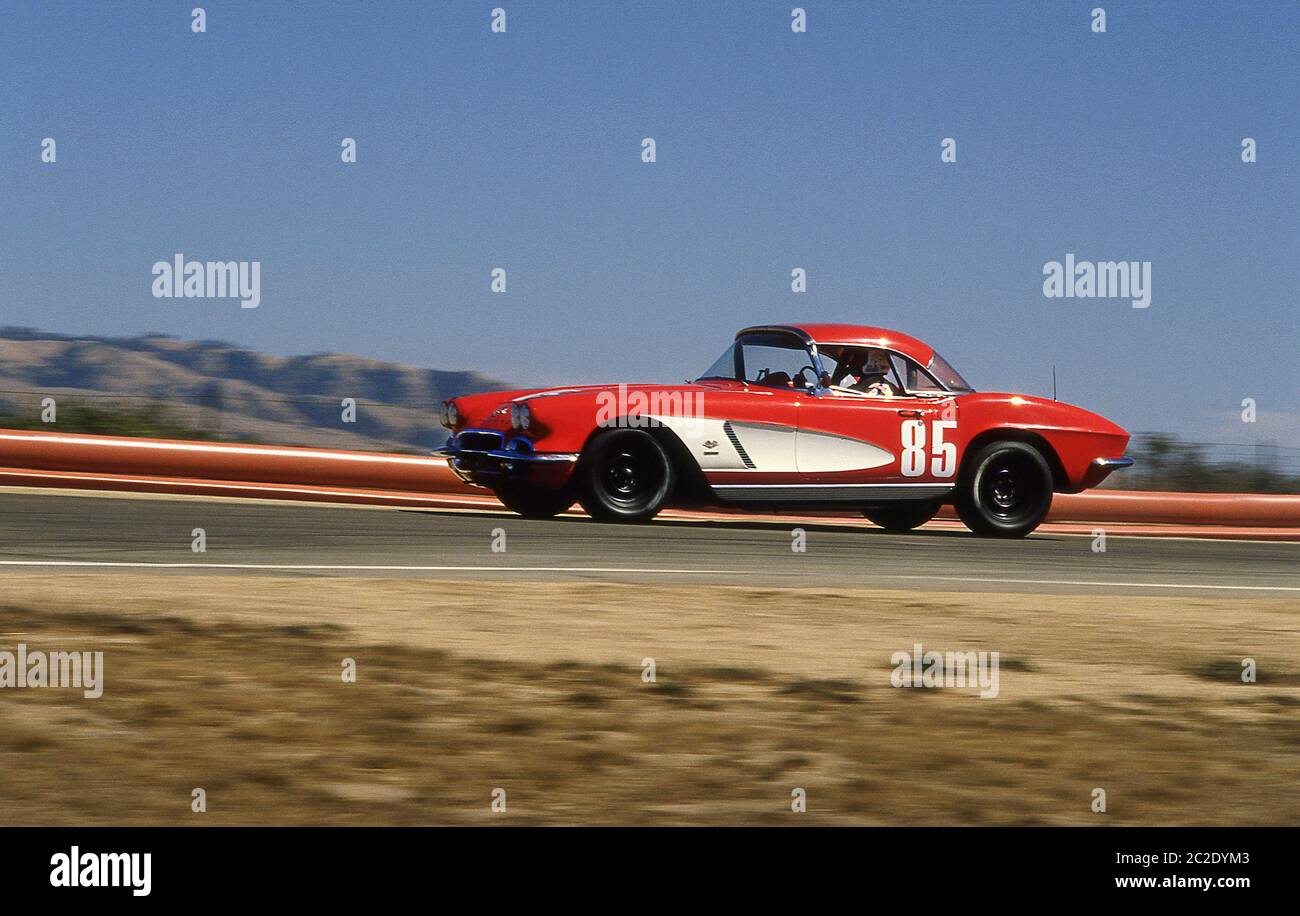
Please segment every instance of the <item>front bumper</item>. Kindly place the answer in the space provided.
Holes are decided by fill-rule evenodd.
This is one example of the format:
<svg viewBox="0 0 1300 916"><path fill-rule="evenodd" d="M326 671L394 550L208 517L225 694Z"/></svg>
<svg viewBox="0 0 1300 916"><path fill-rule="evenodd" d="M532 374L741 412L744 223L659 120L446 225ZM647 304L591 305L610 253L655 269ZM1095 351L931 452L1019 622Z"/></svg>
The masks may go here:
<svg viewBox="0 0 1300 916"><path fill-rule="evenodd" d="M442 448L434 450L434 454L446 458L451 469L460 479L473 485L490 487L509 480L524 480L561 483L567 480L579 456L575 453L537 452L527 437L515 436L507 441L506 434L496 430L467 429L452 435Z"/></svg>

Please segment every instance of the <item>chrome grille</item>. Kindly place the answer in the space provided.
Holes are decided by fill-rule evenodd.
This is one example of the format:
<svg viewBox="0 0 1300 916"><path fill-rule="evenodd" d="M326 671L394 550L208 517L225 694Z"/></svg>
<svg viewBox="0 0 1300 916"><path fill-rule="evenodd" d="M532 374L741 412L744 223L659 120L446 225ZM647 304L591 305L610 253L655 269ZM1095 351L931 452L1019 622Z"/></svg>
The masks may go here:
<svg viewBox="0 0 1300 916"><path fill-rule="evenodd" d="M503 444L503 437L501 433L492 431L468 430L458 434L458 444L460 450L477 451L490 451L500 449Z"/></svg>

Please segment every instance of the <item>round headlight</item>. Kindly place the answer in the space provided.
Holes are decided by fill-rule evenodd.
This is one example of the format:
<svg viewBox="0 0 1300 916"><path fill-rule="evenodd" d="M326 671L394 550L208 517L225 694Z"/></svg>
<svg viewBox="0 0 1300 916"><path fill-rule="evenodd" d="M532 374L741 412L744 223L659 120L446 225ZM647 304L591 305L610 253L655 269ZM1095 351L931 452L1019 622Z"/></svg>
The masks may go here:
<svg viewBox="0 0 1300 916"><path fill-rule="evenodd" d="M526 403L516 403L511 410L511 424L514 429L527 430L531 423L531 411Z"/></svg>
<svg viewBox="0 0 1300 916"><path fill-rule="evenodd" d="M440 421L442 425L450 429L456 429L460 423L460 419L459 412L454 402L445 402L442 406L440 414Z"/></svg>

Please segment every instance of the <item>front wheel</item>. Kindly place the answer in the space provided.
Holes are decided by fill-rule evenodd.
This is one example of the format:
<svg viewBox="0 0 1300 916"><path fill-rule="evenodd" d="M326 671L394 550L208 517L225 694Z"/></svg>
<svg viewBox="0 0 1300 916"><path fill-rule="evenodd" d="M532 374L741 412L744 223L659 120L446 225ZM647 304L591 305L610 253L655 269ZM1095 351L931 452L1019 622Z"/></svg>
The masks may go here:
<svg viewBox="0 0 1300 916"><path fill-rule="evenodd" d="M888 531L895 532L904 532L912 530L924 524L934 518L942 504L941 500L885 507L864 509L863 514L869 521Z"/></svg>
<svg viewBox="0 0 1300 916"><path fill-rule="evenodd" d="M1051 470L1042 454L1034 447L1018 441L1002 441L988 444L973 456L955 495L954 504L959 517L975 534L1007 538L1024 537L1038 527L1050 509L1053 491Z"/></svg>
<svg viewBox="0 0 1300 916"><path fill-rule="evenodd" d="M542 519L554 517L568 509L575 501L572 492L566 487L560 490L527 488L514 485L496 487L493 492L506 508L526 518Z"/></svg>
<svg viewBox="0 0 1300 916"><path fill-rule="evenodd" d="M624 522L645 522L653 518L668 500L674 484L673 467L666 450L651 434L639 429L620 429L599 434L588 446L577 469L579 502L589 515L598 520Z"/></svg>

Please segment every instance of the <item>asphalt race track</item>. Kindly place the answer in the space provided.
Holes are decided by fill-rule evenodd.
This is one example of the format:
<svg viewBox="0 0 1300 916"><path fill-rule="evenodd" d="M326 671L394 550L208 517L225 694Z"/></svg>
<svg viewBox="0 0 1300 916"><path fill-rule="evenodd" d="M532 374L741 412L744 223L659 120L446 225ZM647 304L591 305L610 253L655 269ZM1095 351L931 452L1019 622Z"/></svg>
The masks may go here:
<svg viewBox="0 0 1300 916"><path fill-rule="evenodd" d="M1056 593L1176 594L1231 597L1282 597L1300 593L1300 544L1109 536L1105 553L1094 553L1091 537L1039 533L1021 542L980 539L963 532L934 530L902 535L834 524L657 521L647 526L601 525L580 517L531 522L504 512L375 509L251 501L73 495L0 490L0 571L223 573L234 575L389 576L406 578L624 582L769 586L870 587ZM806 530L806 552L792 552L792 529L797 524ZM206 531L207 551L192 552L192 531ZM492 552L495 528L506 532L506 552Z"/></svg>

